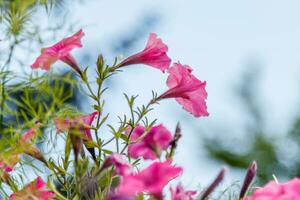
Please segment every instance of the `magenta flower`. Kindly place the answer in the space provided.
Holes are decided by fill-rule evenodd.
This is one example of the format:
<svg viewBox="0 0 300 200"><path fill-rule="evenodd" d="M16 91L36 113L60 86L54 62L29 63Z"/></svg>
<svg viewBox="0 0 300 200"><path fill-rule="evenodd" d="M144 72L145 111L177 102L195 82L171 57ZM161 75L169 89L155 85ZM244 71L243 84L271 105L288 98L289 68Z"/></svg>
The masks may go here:
<svg viewBox="0 0 300 200"><path fill-rule="evenodd" d="M195 196L197 192L195 191L185 191L182 185L180 183L175 189L171 188L170 187L171 196L171 200L193 200L193 196Z"/></svg>
<svg viewBox="0 0 300 200"><path fill-rule="evenodd" d="M111 154L105 161L103 165L103 168L106 168L112 165L115 166L115 170L116 174L121 175L128 175L133 173L133 168L131 164L124 159L122 155L115 153L113 154Z"/></svg>
<svg viewBox="0 0 300 200"><path fill-rule="evenodd" d="M78 144L74 144L83 140L83 142L87 149L91 154L94 160L96 160L96 157L94 148L89 145L92 141L91 131L90 130L92 123L95 118L99 113L97 112L93 112L93 113L74 118L75 119L63 119L59 118L55 119L55 125L59 133L62 132L70 132L70 129L74 135L73 140L73 148L77 148ZM78 149L74 149L74 150L78 151L80 150Z"/></svg>
<svg viewBox="0 0 300 200"><path fill-rule="evenodd" d="M176 98L177 102L183 106L183 108L192 114L196 117L204 116L208 116L207 108L206 103L207 93L205 89L206 85L205 81L203 82L198 79L192 74L192 70L189 66L185 65L181 65L180 63L174 63L173 67L168 70L169 76L167 80L167 84L169 88L166 92L161 95L158 99L172 98Z"/></svg>
<svg viewBox="0 0 300 200"><path fill-rule="evenodd" d="M131 157L136 159L140 157L142 157L145 159L149 159L153 160L160 157L161 151L167 149L169 145L172 140L172 136L170 132L161 124L160 125L154 126L147 132L145 137L142 140L135 143L134 142L138 140L138 138L142 136L145 132L145 128L144 127L140 125L135 128L132 133L130 140L134 144L129 144L128 149L128 153Z"/></svg>
<svg viewBox="0 0 300 200"><path fill-rule="evenodd" d="M162 199L162 190L170 181L178 176L182 173L182 167L176 167L171 165L170 161L166 161L164 162L155 162L146 168L142 170L136 174L132 174L123 176L118 190L119 193L126 196L134 196L139 193L144 192L154 196L154 197L158 199Z"/></svg>
<svg viewBox="0 0 300 200"><path fill-rule="evenodd" d="M82 48L81 39L84 35L84 31L80 30L78 32L71 36L63 39L54 45L50 47L44 48L41 50L41 54L30 67L34 69L39 68L49 71L48 70L50 69L51 65L55 63L56 61L60 60L64 62L69 65L81 75L81 71L73 56L69 53L75 48Z"/></svg>
<svg viewBox="0 0 300 200"><path fill-rule="evenodd" d="M10 198L12 200L26 200L30 199L43 200L51 200L55 198L55 194L47 189L46 185L43 180L39 177L33 181L26 186L21 190L11 195Z"/></svg>
<svg viewBox="0 0 300 200"><path fill-rule="evenodd" d="M156 34L152 33L150 33L148 41L144 50L127 58L118 65L118 67L135 64L143 64L148 65L161 70L163 72L169 68L171 61L171 60L167 55L168 48L166 44L163 43L161 39L158 38Z"/></svg>
<svg viewBox="0 0 300 200"><path fill-rule="evenodd" d="M258 189L254 191L253 195L245 198L245 200L295 200L300 199L300 179L298 178L294 178L294 179L288 182L281 184L274 181L269 182L265 187Z"/></svg>

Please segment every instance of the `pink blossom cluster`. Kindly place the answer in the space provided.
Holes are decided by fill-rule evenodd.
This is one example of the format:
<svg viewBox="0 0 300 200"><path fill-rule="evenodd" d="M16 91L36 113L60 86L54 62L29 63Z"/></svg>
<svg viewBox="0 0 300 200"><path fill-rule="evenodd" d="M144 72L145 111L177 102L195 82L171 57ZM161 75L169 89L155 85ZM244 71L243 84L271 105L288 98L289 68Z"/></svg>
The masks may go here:
<svg viewBox="0 0 300 200"><path fill-rule="evenodd" d="M90 114L73 117L57 117L53 120L58 133L67 133L75 155L75 165L78 164L78 157L84 153L84 147L88 150L95 162L100 160L97 174L101 175L108 170L112 170L112 176L119 178L119 183L108 189L108 194L105 198L111 200L123 200L136 199L142 194L158 200L162 200L165 196L164 192L171 181L179 177L183 172L183 168L174 164L171 154L175 147L179 136L170 132L163 124L153 125L149 127L138 124L133 126L129 124L122 133L128 140L126 148L127 152L112 153L102 161L96 154L95 149L96 145L92 137L93 121L102 114L98 111ZM123 67L135 64L142 64L150 66L168 74L166 84L168 89L160 95L156 97L156 101L173 98L187 111L196 117L208 116L206 101L207 96L206 87L206 82L200 80L192 73L193 69L189 66L176 62L171 65L171 59L167 56L168 47L156 34L151 33L145 48L141 51L127 58L111 67L111 73ZM300 180L296 178L286 183L281 184L273 181L262 188L256 189L252 195L247 196L247 192L255 176L257 168L256 162L252 162L248 170L240 194L240 199L251 200L295 200L300 199ZM43 48L40 55L31 66L33 69L40 68L46 70L50 70L52 64L59 60L69 65L81 76L82 80L86 81L85 72L81 71L80 67L71 53L72 49L82 47L81 40L84 35L84 31L80 30L73 35L64 39L52 46ZM14 148L0 154L1 180L12 187L12 180L9 175L20 160L22 154L28 155L50 166L34 143L39 129L42 124L38 123L21 136L17 144L19 148ZM48 188L46 183L39 176L20 190L15 190L9 197L13 200L29 199L46 200L55 199L58 193ZM173 187L169 187L169 195L172 200L194 200L198 194L201 200L205 200L224 178L225 169L223 169L209 187L202 193L195 190L185 190L180 183ZM134 163L146 159L148 164L138 171Z"/></svg>
<svg viewBox="0 0 300 200"><path fill-rule="evenodd" d="M162 191L169 182L182 174L183 170L181 167L175 166L172 164L172 160L161 161L161 152L168 149L173 138L172 134L161 124L151 128L146 135L140 141L132 143L128 147L128 155L132 158L136 159L141 158L153 160L149 166L136 173L135 173L132 165L121 155L116 153L107 158L106 166L114 165L116 174L121 175L121 181L119 186L111 194L110 199L118 199L134 197L141 193L151 195L158 199L162 199L163 195ZM171 188L172 198L174 200L184 200L187 196L190 200L196 193L196 191L184 191L182 186L178 185L175 189ZM145 127L140 125L133 130L131 139L134 141L138 139L145 131Z"/></svg>
<svg viewBox="0 0 300 200"><path fill-rule="evenodd" d="M155 33L151 33L149 37L148 41L144 50L129 57L124 60L117 65L116 68L120 68L126 66L136 64L144 64L158 69L163 72L167 71L169 75L167 81L168 90L158 97L160 99L175 98L178 103L182 105L184 109L191 113L196 117L204 116L208 116L206 103L207 93L205 89L206 85L206 81L201 81L192 74L192 68L187 65L183 65L179 62L175 63L170 68L171 60L167 54L168 49L167 45L163 43L161 39L159 39ZM50 70L51 65L57 61L60 60L64 62L70 66L82 76L82 73L77 63L74 58L70 53L73 49L82 47L81 40L84 35L83 31L81 30L72 36L64 39L52 46L42 49L41 54L31 66L33 69L40 68L46 70Z"/></svg>
<svg viewBox="0 0 300 200"><path fill-rule="evenodd" d="M159 160L163 152L170 148L173 137L171 133L161 124L151 127L149 131L144 127L140 125L136 127L129 128L126 133L130 141L128 148L128 156L134 159L142 158L154 161L149 166L138 172L134 172L133 166L129 163L119 154L112 154L106 161L103 167L112 165L115 166L115 173L121 177L120 185L113 192L112 190L109 198L115 199L118 196L134 197L140 193L147 193L158 199L162 199L163 195L162 192L164 187L172 180L180 175L183 170L181 167L174 166L171 159L163 161ZM161 100L171 98L175 98L178 103L182 105L184 109L191 113L196 117L204 116L208 116L206 103L207 93L205 89L207 82L201 81L192 74L192 68L187 65L183 65L179 62L175 63L171 66L171 60L167 54L168 48L156 34L151 33L147 43L145 49L125 59L113 68L118 69L125 66L136 64L145 64L168 73L167 86L170 88L156 99ZM70 54L73 49L82 47L81 40L84 35L83 31L81 30L73 35L64 39L52 46L42 49L41 54L31 66L33 69L40 68L46 70L50 70L52 64L60 60L71 66L80 76L84 76L74 57ZM92 143L92 138L90 130L93 120L98 113L95 112L89 115L81 116L72 119L66 118L55 118L55 124L58 132L64 132L71 133L71 141L74 151L76 160L82 148L83 143L96 161L95 151L93 147L88 147L86 143ZM184 191L182 185L179 185L175 188L170 188L172 199L177 200L182 199L191 199L196 193L196 191Z"/></svg>

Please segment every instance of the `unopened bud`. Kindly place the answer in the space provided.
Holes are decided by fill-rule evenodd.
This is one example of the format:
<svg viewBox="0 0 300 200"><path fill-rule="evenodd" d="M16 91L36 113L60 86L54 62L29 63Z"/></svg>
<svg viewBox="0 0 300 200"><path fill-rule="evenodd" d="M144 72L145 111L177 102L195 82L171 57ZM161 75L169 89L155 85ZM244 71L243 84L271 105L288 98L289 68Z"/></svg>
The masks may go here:
<svg viewBox="0 0 300 200"><path fill-rule="evenodd" d="M257 165L256 161L253 161L249 167L247 171L246 176L245 176L243 184L241 189L239 198L242 199L244 198L249 188L249 187L256 175L257 169Z"/></svg>
<svg viewBox="0 0 300 200"><path fill-rule="evenodd" d="M225 175L226 170L227 169L223 168L222 169L219 173L215 179L211 184L204 192L200 199L200 200L204 200L208 198L208 197L216 188L223 180Z"/></svg>

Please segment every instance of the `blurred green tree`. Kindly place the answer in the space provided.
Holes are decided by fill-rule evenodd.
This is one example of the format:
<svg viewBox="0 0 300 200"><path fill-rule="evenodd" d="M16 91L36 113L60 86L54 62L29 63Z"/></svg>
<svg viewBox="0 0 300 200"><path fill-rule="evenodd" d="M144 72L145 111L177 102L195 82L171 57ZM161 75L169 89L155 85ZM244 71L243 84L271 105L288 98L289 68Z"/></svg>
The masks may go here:
<svg viewBox="0 0 300 200"><path fill-rule="evenodd" d="M210 157L218 161L224 162L230 166L240 169L246 169L251 161L256 160L258 164L257 180L261 185L272 179L272 175L283 179L295 177L300 175L300 163L297 157L300 152L300 148L291 148L299 146L300 138L300 117L296 118L293 125L287 133L276 135L268 133L265 129L265 123L262 109L260 108L258 95L259 72L257 67L251 64L250 66L247 66L248 71L246 71L242 77L242 80L235 92L245 109L245 114L247 121L245 131L240 138L236 138L236 136L229 134L230 131L221 134L226 134L226 138L205 138L205 149ZM288 162L287 157L289 157Z"/></svg>

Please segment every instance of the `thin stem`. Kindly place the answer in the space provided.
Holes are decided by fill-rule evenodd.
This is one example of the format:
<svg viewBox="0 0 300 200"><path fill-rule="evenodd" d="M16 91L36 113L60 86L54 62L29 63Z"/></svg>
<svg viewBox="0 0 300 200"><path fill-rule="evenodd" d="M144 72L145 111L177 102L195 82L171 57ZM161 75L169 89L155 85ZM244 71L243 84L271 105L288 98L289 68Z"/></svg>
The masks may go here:
<svg viewBox="0 0 300 200"><path fill-rule="evenodd" d="M102 144L102 147L106 146L108 144L114 140L116 138L114 137L113 137L106 142Z"/></svg>
<svg viewBox="0 0 300 200"><path fill-rule="evenodd" d="M90 94L96 103L96 105L98 108L98 112L102 111L99 109L101 108L102 110L101 100L101 96L103 91L102 90L102 85L104 80L110 76L110 72L106 73L108 72L102 71L98 71L98 75L100 80L100 82L97 81L98 84L97 93L95 94L92 89L86 77L86 81L83 82L85 82L90 93ZM101 113L99 113L97 117L96 127L95 132L95 136L97 141L98 151L99 151L98 155L101 156L101 151L102 151L101 147L100 140L98 133L98 131L101 125L100 122L101 117ZM97 162L98 165L100 165L100 160L102 159L99 159L99 163Z"/></svg>
<svg viewBox="0 0 300 200"><path fill-rule="evenodd" d="M101 88L100 86L98 87L97 96L96 96L91 87L88 81L85 81L85 82L90 93L93 98L96 102L98 107L102 106L101 105L101 103L99 99ZM101 150L99 140L98 132L99 126L98 128L100 121L100 117L101 113L99 113L97 117L97 125L95 131L95 135L98 147L99 147L99 155L101 154Z"/></svg>
<svg viewBox="0 0 300 200"><path fill-rule="evenodd" d="M125 145L121 151L121 153L122 155L128 146L130 142L131 134L132 136L133 131L139 123L143 118L145 115L149 110L151 105L155 104L158 101L156 100L158 99L154 98L152 99L150 100L152 101L148 101L150 102L146 105L145 109L145 113L142 114L138 116L138 120L137 118L136 122L132 122L132 124L130 124L131 128L131 129L128 135L128 139Z"/></svg>

